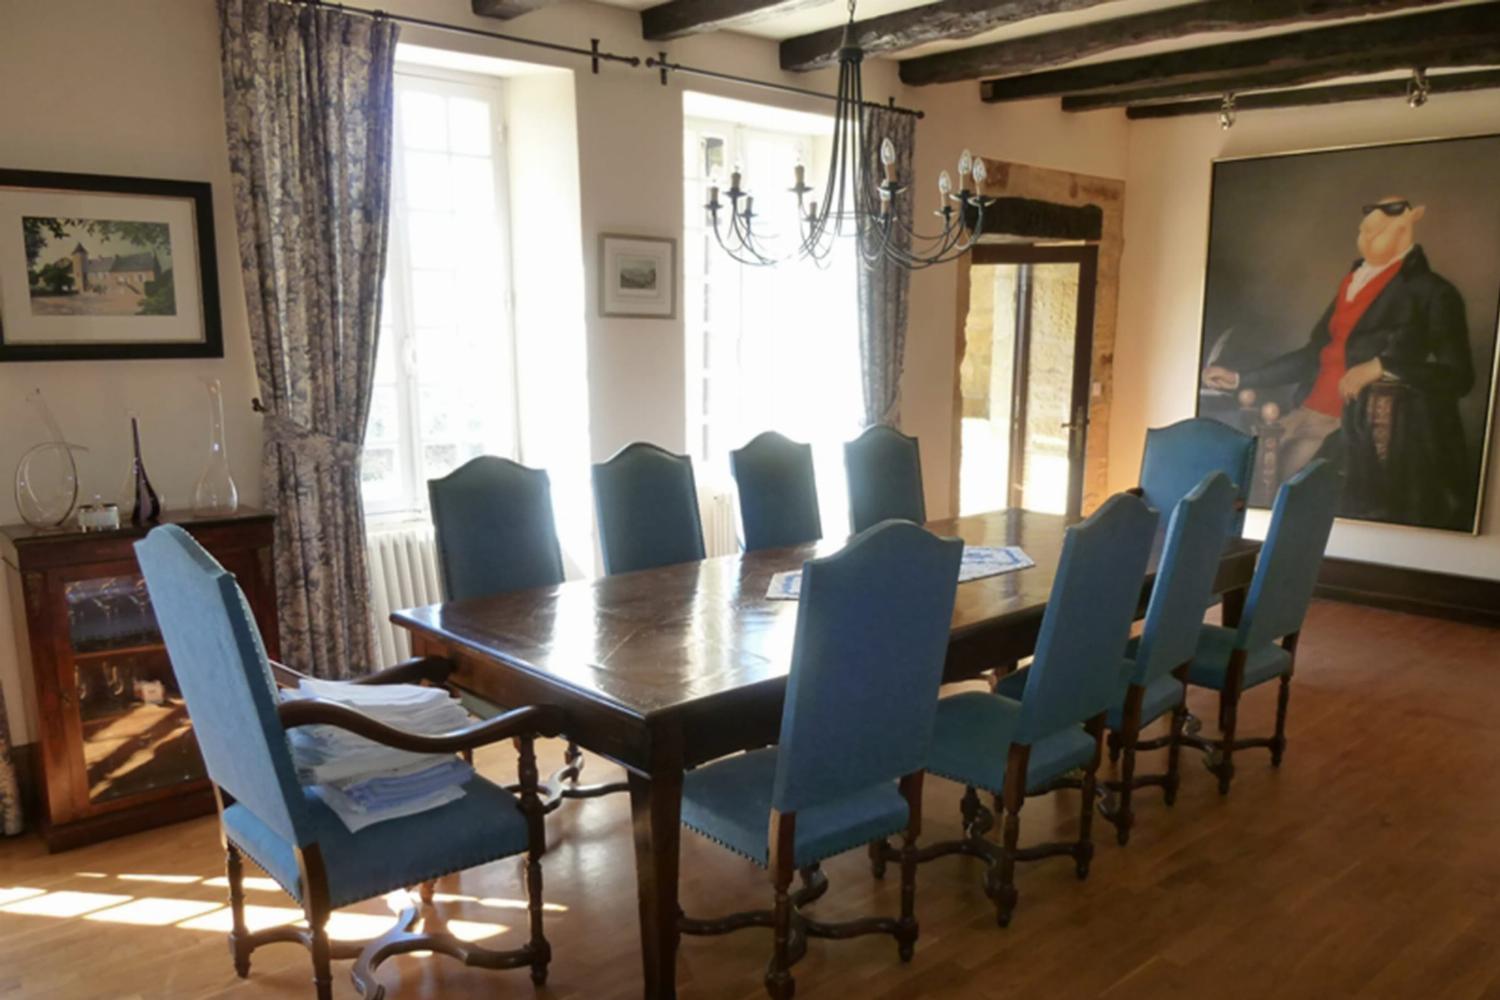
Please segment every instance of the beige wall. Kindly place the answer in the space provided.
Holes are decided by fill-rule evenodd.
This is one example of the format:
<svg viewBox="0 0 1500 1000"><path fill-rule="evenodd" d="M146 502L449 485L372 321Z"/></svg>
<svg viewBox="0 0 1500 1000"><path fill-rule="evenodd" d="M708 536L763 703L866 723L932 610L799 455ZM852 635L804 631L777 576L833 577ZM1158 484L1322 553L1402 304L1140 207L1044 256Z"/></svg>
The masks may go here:
<svg viewBox="0 0 1500 1000"><path fill-rule="evenodd" d="M244 503L259 503L259 423L248 408L255 389L232 216L222 108L215 8L209 0L134 0L115 4L86 0L5 0L0 29L0 166L209 181L213 191L226 357L220 360L0 364L0 522L18 521L10 479L22 452L45 436L22 399L34 387L40 387L69 439L90 449L79 457L82 490L115 499L128 467L128 411L139 415L146 467L168 506L187 505L207 454L207 402L200 376L223 380L230 461ZM0 594L0 672L16 742L28 742L9 617L10 601Z"/></svg>
<svg viewBox="0 0 1500 1000"><path fill-rule="evenodd" d="M1215 158L1388 141L1500 131L1500 102L1493 92L1435 96L1426 107L1414 111L1397 99L1310 109L1242 113L1233 129L1223 132L1212 115L1130 125L1126 207L1126 237L1115 367L1115 401L1111 431L1111 488L1116 490L1135 484L1145 430L1192 415L1195 407L1201 301L1205 266L1211 161ZM1329 551L1337 556L1481 577L1500 578L1500 534L1469 535L1340 521L1335 528ZM1491 448L1484 529L1493 533L1494 513L1500 503L1500 438L1497 434ZM1264 531L1265 515L1252 515L1248 531Z"/></svg>

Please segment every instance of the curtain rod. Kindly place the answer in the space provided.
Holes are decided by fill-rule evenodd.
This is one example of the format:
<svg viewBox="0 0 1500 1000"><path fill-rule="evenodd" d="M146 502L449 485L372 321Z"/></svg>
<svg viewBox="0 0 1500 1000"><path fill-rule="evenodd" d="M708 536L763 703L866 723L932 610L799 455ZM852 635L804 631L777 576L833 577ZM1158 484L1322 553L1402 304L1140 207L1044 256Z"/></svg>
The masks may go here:
<svg viewBox="0 0 1500 1000"><path fill-rule="evenodd" d="M598 74L601 61L615 62L635 67L643 65L638 56L626 56L599 50L599 39L591 39L591 48L585 48L441 22L413 16L351 6L329 0L283 0L291 3L332 9L354 14L459 34L481 37L585 57L591 59L593 72ZM824 100L837 101L836 95L808 89L674 63L667 60L666 53L662 51L657 58L647 58L644 62L646 68L660 70L664 85L670 72L676 72ZM887 104L866 101L863 106L882 109L923 119L924 111L897 106L892 97Z"/></svg>
<svg viewBox="0 0 1500 1000"><path fill-rule="evenodd" d="M836 102L840 99L835 95L803 88L674 63L667 60L667 53L663 52L656 57L648 57L645 61L646 68L660 70L663 86L667 83L669 73L675 72L752 86L760 88ZM921 119L925 117L924 111L897 106L893 97L885 104L868 101L861 102L864 107L877 108Z"/></svg>
<svg viewBox="0 0 1500 1000"><path fill-rule="evenodd" d="M441 22L419 17L351 6L329 0L283 0L294 4L332 9L352 14L455 33L492 39L569 54L587 57L592 61L593 72L598 74L600 61L617 62L637 68L642 64L638 56L626 56L600 50L598 39L591 39L591 48L585 48Z"/></svg>

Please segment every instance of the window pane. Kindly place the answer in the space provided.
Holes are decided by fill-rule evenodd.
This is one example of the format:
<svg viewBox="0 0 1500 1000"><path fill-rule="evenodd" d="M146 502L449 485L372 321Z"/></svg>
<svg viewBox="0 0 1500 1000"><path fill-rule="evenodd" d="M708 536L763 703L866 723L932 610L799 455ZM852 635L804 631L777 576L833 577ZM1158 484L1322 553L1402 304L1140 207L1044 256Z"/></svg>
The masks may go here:
<svg viewBox="0 0 1500 1000"><path fill-rule="evenodd" d="M448 103L450 136L450 148L455 152L488 157L491 152L491 122L489 105L485 102L461 98L451 98Z"/></svg>
<svg viewBox="0 0 1500 1000"><path fill-rule="evenodd" d="M398 185L392 208L389 257L372 410L367 431L363 476L365 503L377 511L421 510L426 505L425 479L446 474L469 458L486 452L515 457L514 379L503 192L498 189L497 162L503 152L499 95L490 83L437 81L407 74L398 67L396 82L400 129L392 168Z"/></svg>
<svg viewBox="0 0 1500 1000"><path fill-rule="evenodd" d="M454 203L453 180L449 157L444 153L422 152L408 152L404 158L406 181L406 198L409 207L415 209L448 210ZM465 204L460 196L458 204ZM488 211L493 209L492 201Z"/></svg>
<svg viewBox="0 0 1500 1000"><path fill-rule="evenodd" d="M402 145L409 149L446 150L448 146L447 116L445 112L445 100L442 96L421 91L405 90L400 96Z"/></svg>

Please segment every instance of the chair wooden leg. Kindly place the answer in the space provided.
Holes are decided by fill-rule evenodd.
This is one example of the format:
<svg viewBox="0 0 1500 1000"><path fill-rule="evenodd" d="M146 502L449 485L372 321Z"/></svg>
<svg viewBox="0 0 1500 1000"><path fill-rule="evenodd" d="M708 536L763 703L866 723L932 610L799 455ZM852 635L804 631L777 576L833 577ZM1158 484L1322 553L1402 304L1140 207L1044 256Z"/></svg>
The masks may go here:
<svg viewBox="0 0 1500 1000"><path fill-rule="evenodd" d="M530 934L529 947L534 951L530 967L532 981L539 986L546 984L550 956L550 945L545 936L543 924L543 878L540 857L534 854L528 857L525 870L525 885L528 897L528 906L530 922Z"/></svg>
<svg viewBox="0 0 1500 1000"><path fill-rule="evenodd" d="M1285 733L1290 694L1291 674L1286 673L1281 676L1279 684L1275 732L1271 748L1271 762L1273 767L1279 767L1282 761L1286 745L1286 737Z"/></svg>
<svg viewBox="0 0 1500 1000"><path fill-rule="evenodd" d="M317 1000L332 1000L331 950L326 925L329 913L321 912L315 907L310 907L305 911L309 928L309 944L313 966L315 988Z"/></svg>
<svg viewBox="0 0 1500 1000"><path fill-rule="evenodd" d="M1075 870L1079 879L1087 879L1094 850L1092 839L1092 825L1095 803L1095 791L1097 772L1101 762L1105 717L1102 713L1086 723L1086 730L1094 737L1094 751L1084 770L1081 782L1081 808L1079 838L1075 846ZM1128 808L1128 775L1124 803ZM1133 745L1126 749L1133 756Z"/></svg>
<svg viewBox="0 0 1500 1000"><path fill-rule="evenodd" d="M1164 789L1164 800L1167 807L1175 804L1180 782L1180 767L1181 743L1188 713L1185 699L1173 711L1171 716L1166 778Z"/></svg>
<svg viewBox="0 0 1500 1000"><path fill-rule="evenodd" d="M240 852L226 837L226 878L229 890L229 902L232 919L232 928L229 939L236 975L243 979L249 976L251 949L249 943L249 934L244 915L243 864Z"/></svg>
<svg viewBox="0 0 1500 1000"><path fill-rule="evenodd" d="M1139 731L1139 717L1126 722L1126 731L1119 739L1122 749L1122 759L1120 775L1120 787L1114 820L1117 833L1117 842L1121 847L1128 844L1133 824L1132 798ZM1084 812L1086 816L1091 814L1089 807L1091 796L1086 796ZM1085 779L1087 785L1091 788L1093 780L1091 773ZM1111 732L1111 739L1116 736Z"/></svg>
<svg viewBox="0 0 1500 1000"><path fill-rule="evenodd" d="M528 846L524 878L528 902L530 938L527 947L531 954L531 978L538 987L546 983L551 955L543 924L543 880L541 860L546 851L545 808L538 795L538 785L540 778L533 739L529 736L518 739L518 777L521 787L520 805L528 826Z"/></svg>
<svg viewBox="0 0 1500 1000"><path fill-rule="evenodd" d="M887 840L882 839L869 843L868 852L872 876L877 879L883 879L886 873L888 855L892 852Z"/></svg>
<svg viewBox="0 0 1500 1000"><path fill-rule="evenodd" d="M1234 774L1233 754L1236 735L1238 706L1243 683L1245 652L1237 649L1231 655L1225 683L1220 695L1221 736L1212 769L1218 778L1218 787L1221 795L1226 795L1230 789Z"/></svg>
<svg viewBox="0 0 1500 1000"><path fill-rule="evenodd" d="M908 804L909 820L904 834L900 857L901 867L901 910L895 933L900 961L908 963L912 958L920 930L915 915L915 892L918 858L917 841L920 834L923 773L919 772L902 777L901 791Z"/></svg>
<svg viewBox="0 0 1500 1000"><path fill-rule="evenodd" d="M1107 747L1111 764L1115 764L1119 762L1124 751L1125 747L1125 743L1119 734L1112 731L1107 735Z"/></svg>
<svg viewBox="0 0 1500 1000"><path fill-rule="evenodd" d="M1010 748L1003 796L999 804L1003 810L1002 837L999 864L989 870L986 879L986 891L996 905L997 923L1002 927L1008 927L1018 901L1018 892L1014 883L1019 837L1019 813L1025 801L1026 773L1030 748L1013 744Z"/></svg>
<svg viewBox="0 0 1500 1000"><path fill-rule="evenodd" d="M768 995L774 1000L791 1000L795 992L795 982L791 974L791 926L793 910L790 887L794 874L795 815L773 812L771 824L771 864L774 896L772 917L773 939L773 955L764 980Z"/></svg>

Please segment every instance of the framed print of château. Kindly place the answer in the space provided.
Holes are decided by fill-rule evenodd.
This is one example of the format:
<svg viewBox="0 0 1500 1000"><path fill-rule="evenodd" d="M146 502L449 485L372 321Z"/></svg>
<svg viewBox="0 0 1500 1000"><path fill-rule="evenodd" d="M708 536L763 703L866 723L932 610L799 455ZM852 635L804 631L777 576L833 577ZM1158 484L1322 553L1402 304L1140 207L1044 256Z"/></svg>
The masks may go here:
<svg viewBox="0 0 1500 1000"><path fill-rule="evenodd" d="M206 183L0 169L0 361L23 361L198 357L219 357L223 354L210 186Z"/></svg>

